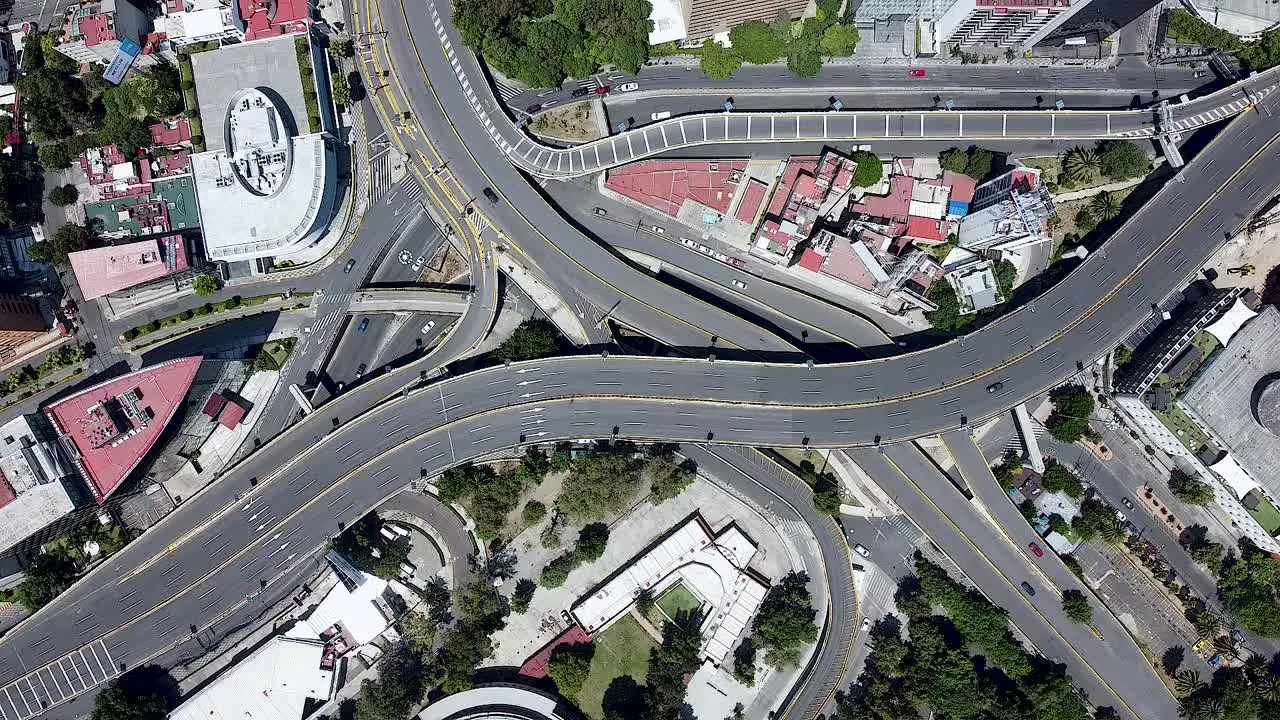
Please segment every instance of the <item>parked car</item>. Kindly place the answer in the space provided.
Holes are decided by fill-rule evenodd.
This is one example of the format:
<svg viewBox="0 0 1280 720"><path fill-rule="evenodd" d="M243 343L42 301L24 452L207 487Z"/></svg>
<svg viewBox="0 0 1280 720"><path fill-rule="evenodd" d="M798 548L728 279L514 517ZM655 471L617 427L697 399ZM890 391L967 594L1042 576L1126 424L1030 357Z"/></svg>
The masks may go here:
<svg viewBox="0 0 1280 720"><path fill-rule="evenodd" d="M571 91L571 96L575 98L583 97L589 94L591 92L586 88L578 88Z"/></svg>
<svg viewBox="0 0 1280 720"><path fill-rule="evenodd" d="M666 232L665 228L657 225L652 225L650 229L653 233L658 234L665 234Z"/></svg>
<svg viewBox="0 0 1280 720"><path fill-rule="evenodd" d="M1035 596L1036 592L1034 588L1026 581L1022 581L1020 584L1021 588L1030 596Z"/></svg>
<svg viewBox="0 0 1280 720"><path fill-rule="evenodd" d="M746 288L746 284L739 280L735 279L731 281L734 287L741 290Z"/></svg>
<svg viewBox="0 0 1280 720"><path fill-rule="evenodd" d="M592 210L594 214L600 216L607 216L607 210L601 207L596 207Z"/></svg>
<svg viewBox="0 0 1280 720"><path fill-rule="evenodd" d="M1205 77L1208 73L1205 71L1196 71L1192 76L1197 79Z"/></svg>
<svg viewBox="0 0 1280 720"><path fill-rule="evenodd" d="M864 546L860 544L855 544L853 548L858 554L865 558L869 558L870 554L869 550Z"/></svg>
<svg viewBox="0 0 1280 720"><path fill-rule="evenodd" d="M861 624L861 630L865 631L869 629L872 623L871 618L864 618Z"/></svg>
<svg viewBox="0 0 1280 720"><path fill-rule="evenodd" d="M365 373L367 369L367 363L360 363L357 369L356 376L357 378L361 378Z"/></svg>
<svg viewBox="0 0 1280 720"><path fill-rule="evenodd" d="M365 332L369 324L369 318L363 318L358 326L357 331L361 333Z"/></svg>
<svg viewBox="0 0 1280 720"><path fill-rule="evenodd" d="M489 187L485 187L483 190L483 195L492 203L497 203L499 199L495 192Z"/></svg>
<svg viewBox="0 0 1280 720"><path fill-rule="evenodd" d="M1041 558L1045 555L1043 551L1036 542L1031 542L1028 546L1029 550L1033 553L1036 558Z"/></svg>
<svg viewBox="0 0 1280 720"><path fill-rule="evenodd" d="M657 121L667 119L671 117L672 113L669 111L662 111L658 112L652 113L651 118L653 121Z"/></svg>
<svg viewBox="0 0 1280 720"><path fill-rule="evenodd" d="M696 249L697 244L694 240L687 238L682 237L680 240L682 245L687 247Z"/></svg>
<svg viewBox="0 0 1280 720"><path fill-rule="evenodd" d="M1127 522L1127 517L1123 512L1119 510L1115 510L1115 516L1119 521L1123 522Z"/></svg>
<svg viewBox="0 0 1280 720"><path fill-rule="evenodd" d="M422 327L422 333L425 334L429 333L435 326L435 320L430 320Z"/></svg>
<svg viewBox="0 0 1280 720"><path fill-rule="evenodd" d="M350 273L356 264L356 259L352 258L347 261L344 267L344 273Z"/></svg>
<svg viewBox="0 0 1280 720"><path fill-rule="evenodd" d="M1134 506L1132 502L1126 497L1122 497L1120 500L1121 503L1126 509L1133 510Z"/></svg>
<svg viewBox="0 0 1280 720"><path fill-rule="evenodd" d="M639 85L635 82L630 82L619 85L616 90L620 92L625 92L634 91L638 89Z"/></svg>
<svg viewBox="0 0 1280 720"><path fill-rule="evenodd" d="M923 69L916 68L909 70L909 77L916 78L921 78L926 77L927 72Z"/></svg>

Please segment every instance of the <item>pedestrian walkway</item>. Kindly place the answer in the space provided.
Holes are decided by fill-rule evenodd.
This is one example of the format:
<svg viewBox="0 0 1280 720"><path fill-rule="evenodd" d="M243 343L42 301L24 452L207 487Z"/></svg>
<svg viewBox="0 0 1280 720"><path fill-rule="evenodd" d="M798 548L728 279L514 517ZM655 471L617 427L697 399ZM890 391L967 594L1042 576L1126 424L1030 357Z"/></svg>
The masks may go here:
<svg viewBox="0 0 1280 720"><path fill-rule="evenodd" d="M44 712L49 708L68 700L106 682L119 675L119 658L113 656L105 640L100 639L63 656L0 689L0 720L26 720ZM86 614L76 625L87 624L87 632L76 627L62 628L66 630L79 630L82 635L101 629L84 621L95 622ZM51 639L47 637L33 644L33 648Z"/></svg>
<svg viewBox="0 0 1280 720"><path fill-rule="evenodd" d="M554 290L537 278L515 258L506 252L499 251L497 255L498 265L516 285L532 299L551 321L570 341L579 346L589 344L590 339L582 321L565 303Z"/></svg>

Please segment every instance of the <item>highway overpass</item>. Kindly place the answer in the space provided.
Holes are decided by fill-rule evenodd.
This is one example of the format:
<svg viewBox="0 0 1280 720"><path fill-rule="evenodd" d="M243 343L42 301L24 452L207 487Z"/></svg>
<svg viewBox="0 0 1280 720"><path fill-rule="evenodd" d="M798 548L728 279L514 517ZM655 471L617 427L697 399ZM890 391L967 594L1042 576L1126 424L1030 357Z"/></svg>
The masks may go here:
<svg viewBox="0 0 1280 720"><path fill-rule="evenodd" d="M465 313L470 303L471 291L450 291L421 288L366 288L355 292L349 307L349 313L416 312L438 314L461 315Z"/></svg>

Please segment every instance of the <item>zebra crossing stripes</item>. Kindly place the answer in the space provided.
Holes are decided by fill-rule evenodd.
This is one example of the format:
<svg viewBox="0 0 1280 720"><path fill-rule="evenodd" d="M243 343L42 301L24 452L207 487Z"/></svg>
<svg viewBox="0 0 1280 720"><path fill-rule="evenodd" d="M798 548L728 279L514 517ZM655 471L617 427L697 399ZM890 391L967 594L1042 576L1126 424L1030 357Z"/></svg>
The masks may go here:
<svg viewBox="0 0 1280 720"><path fill-rule="evenodd" d="M119 675L119 664L104 641L100 639L51 662L40 668L0 688L0 720L26 720L106 682Z"/></svg>
<svg viewBox="0 0 1280 720"><path fill-rule="evenodd" d="M370 161L370 169L369 190L370 202L376 204L384 197L393 185L390 160L391 152L387 150L374 156Z"/></svg>
<svg viewBox="0 0 1280 720"><path fill-rule="evenodd" d="M498 94L503 102L509 102L515 97L521 94L523 91L494 79L493 83Z"/></svg>

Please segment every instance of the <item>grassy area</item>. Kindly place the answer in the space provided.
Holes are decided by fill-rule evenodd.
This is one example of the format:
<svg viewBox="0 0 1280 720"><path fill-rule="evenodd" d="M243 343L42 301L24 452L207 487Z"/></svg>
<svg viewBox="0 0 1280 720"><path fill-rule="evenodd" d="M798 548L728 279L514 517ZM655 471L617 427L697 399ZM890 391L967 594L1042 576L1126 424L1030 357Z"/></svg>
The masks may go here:
<svg viewBox="0 0 1280 720"><path fill-rule="evenodd" d="M321 131L321 120L318 99L315 89L314 71L312 66L310 48L308 38L304 36L295 39L295 49L302 82L304 101L307 110L309 131L313 133Z"/></svg>
<svg viewBox="0 0 1280 720"><path fill-rule="evenodd" d="M1021 159L1022 163L1030 167L1036 168L1042 171L1042 180L1047 184L1051 183L1056 184L1061 173L1062 166L1060 156L1049 156L1026 158Z"/></svg>
<svg viewBox="0 0 1280 720"><path fill-rule="evenodd" d="M1076 218L1078 213L1089 206L1092 198L1084 198L1079 200L1056 203L1056 214L1061 222L1052 230L1053 244L1052 258L1059 257L1064 245L1064 238L1070 234L1077 236L1077 240L1069 245L1073 247L1088 235L1081 235L1081 230L1076 223ZM1110 194L1121 204L1135 188L1131 187L1114 191Z"/></svg>
<svg viewBox="0 0 1280 720"><path fill-rule="evenodd" d="M1266 498L1256 493L1259 500L1257 508L1249 511L1253 517L1269 534L1274 535L1280 531L1280 510Z"/></svg>
<svg viewBox="0 0 1280 720"><path fill-rule="evenodd" d="M225 301L217 303L206 303L198 307L182 311L127 330L122 334L122 338L127 341L158 331L162 328L176 325L196 318L242 307L259 305L270 300L285 297L280 294L272 294L245 298L236 295Z"/></svg>
<svg viewBox="0 0 1280 720"><path fill-rule="evenodd" d="M691 611L698 610L703 604L679 581L667 590L656 600L656 604L668 617L674 619L682 611Z"/></svg>
<svg viewBox="0 0 1280 720"><path fill-rule="evenodd" d="M1203 359L1207 359L1210 354L1219 347L1219 343L1216 337L1210 333L1202 330L1192 339L1192 344L1201 351Z"/></svg>
<svg viewBox="0 0 1280 720"><path fill-rule="evenodd" d="M1171 404L1166 411L1152 411L1179 439L1189 449L1193 452L1198 452L1200 448L1208 442L1208 438L1195 423L1190 420L1176 404Z"/></svg>
<svg viewBox="0 0 1280 720"><path fill-rule="evenodd" d="M278 370L283 367L296 343L296 337L287 337L270 341L263 345L255 359L254 368L262 370Z"/></svg>
<svg viewBox="0 0 1280 720"><path fill-rule="evenodd" d="M590 719L603 720L602 702L606 692L615 679L627 676L637 685L643 685L647 675L650 650L656 646L655 642L630 615L625 615L595 639L595 651L589 674L577 697L579 707Z"/></svg>

